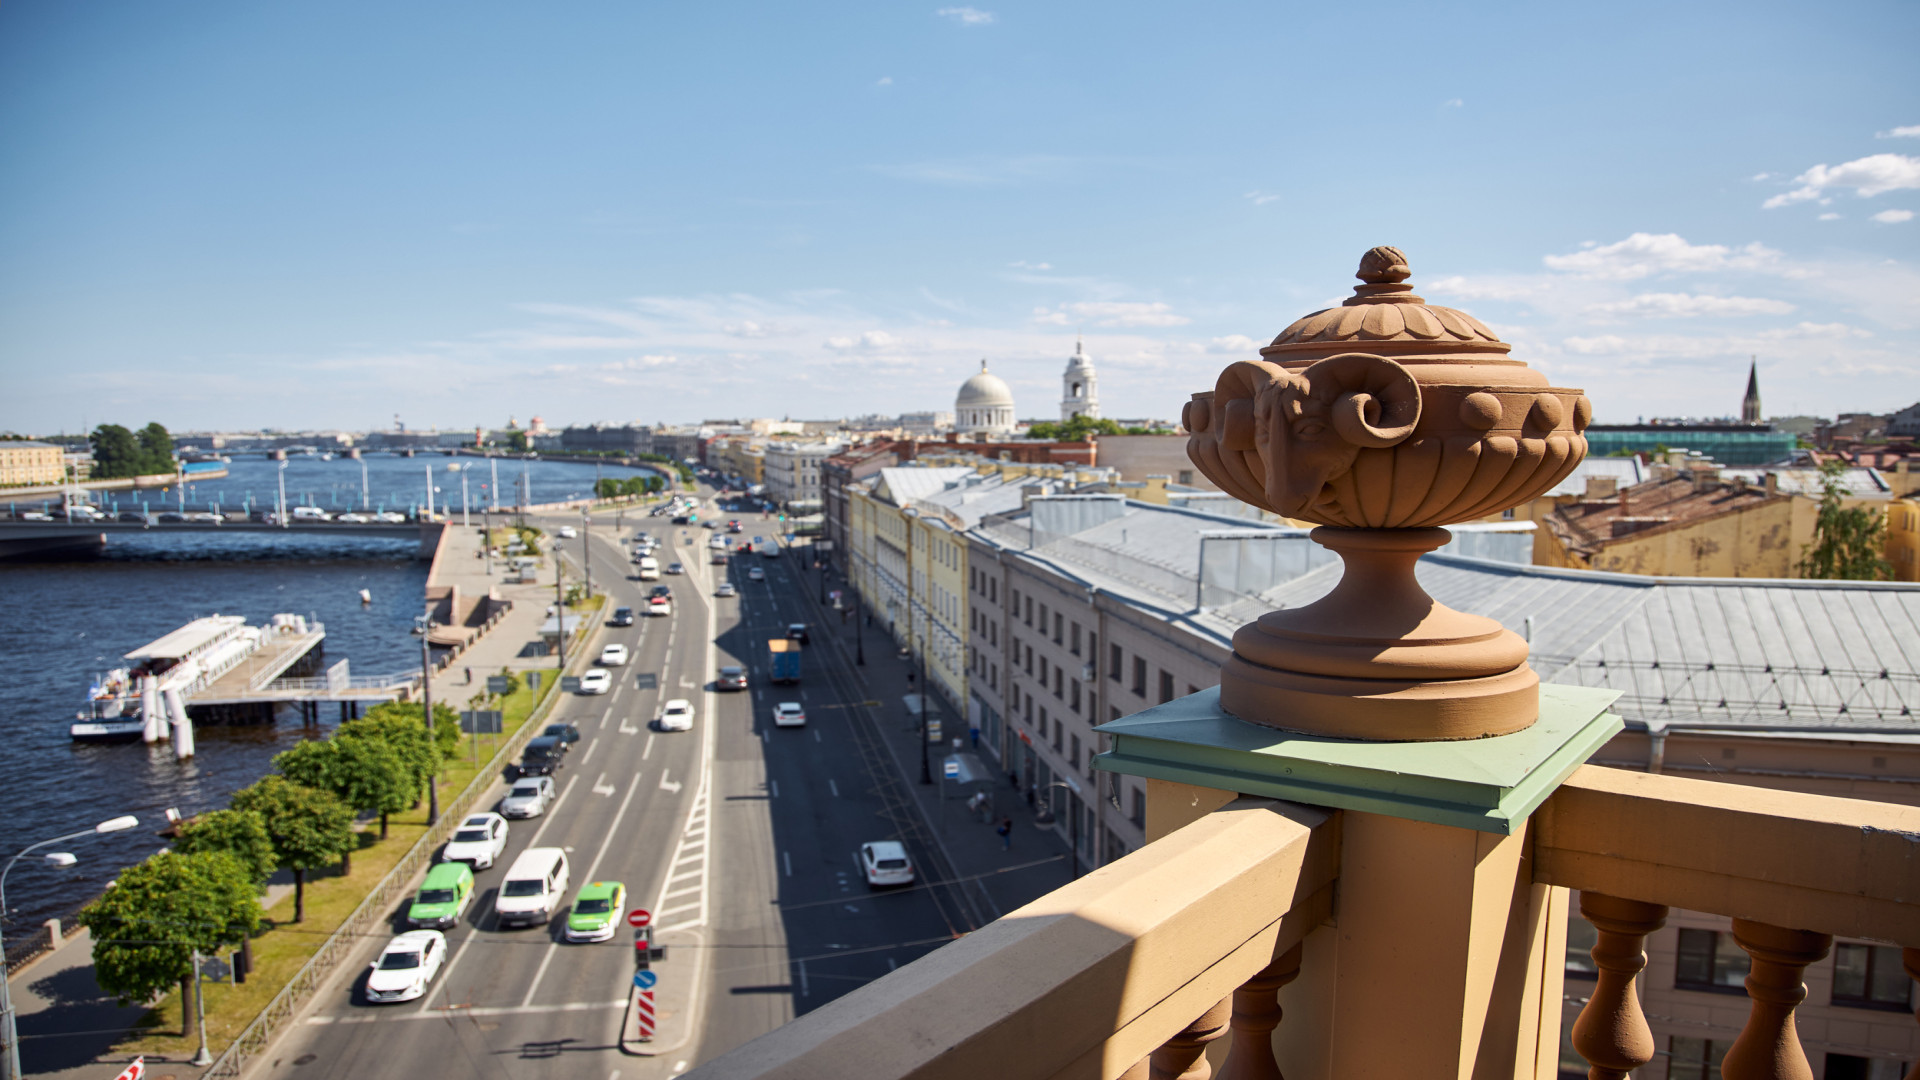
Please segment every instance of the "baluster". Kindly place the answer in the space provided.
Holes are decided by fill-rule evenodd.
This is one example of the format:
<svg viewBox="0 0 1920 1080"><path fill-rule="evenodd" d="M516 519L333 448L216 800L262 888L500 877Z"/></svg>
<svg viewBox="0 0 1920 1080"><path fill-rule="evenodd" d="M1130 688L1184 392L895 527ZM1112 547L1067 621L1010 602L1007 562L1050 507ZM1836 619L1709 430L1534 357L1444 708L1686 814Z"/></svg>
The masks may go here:
<svg viewBox="0 0 1920 1080"><path fill-rule="evenodd" d="M1597 928L1597 942L1590 952L1598 970L1596 989L1577 1018L1573 1030L1573 1045L1589 1064L1589 1080L1622 1080L1634 1069L1651 1062L1657 1048L1634 989L1635 978L1646 967L1645 938L1663 926L1669 909L1665 906L1582 891L1580 898L1580 912Z"/></svg>
<svg viewBox="0 0 1920 1080"><path fill-rule="evenodd" d="M1231 1010L1231 997L1217 1003L1151 1054L1150 1080L1208 1080L1212 1069L1205 1056L1207 1044L1227 1033Z"/></svg>
<svg viewBox="0 0 1920 1080"><path fill-rule="evenodd" d="M1781 928L1737 918L1732 923L1735 942L1751 956L1752 966L1745 983L1751 1005L1748 1021L1723 1060L1722 1075L1726 1080L1813 1080L1813 1073L1798 1039L1793 1010L1807 996L1802 974L1806 967L1828 955L1831 935Z"/></svg>
<svg viewBox="0 0 1920 1080"><path fill-rule="evenodd" d="M1920 948L1904 948L1902 954L1904 972L1913 980L1920 981ZM1920 1080L1920 1061L1917 1061L1904 1080ZM1915 1014L1916 1022L1920 1022L1920 1007L1916 1007Z"/></svg>
<svg viewBox="0 0 1920 1080"><path fill-rule="evenodd" d="M1233 993L1231 1026L1232 1042L1226 1063L1220 1074L1221 1080L1284 1080L1272 1050L1272 1033L1282 1018L1282 1010L1277 1001L1278 990L1299 976L1302 947L1297 943Z"/></svg>

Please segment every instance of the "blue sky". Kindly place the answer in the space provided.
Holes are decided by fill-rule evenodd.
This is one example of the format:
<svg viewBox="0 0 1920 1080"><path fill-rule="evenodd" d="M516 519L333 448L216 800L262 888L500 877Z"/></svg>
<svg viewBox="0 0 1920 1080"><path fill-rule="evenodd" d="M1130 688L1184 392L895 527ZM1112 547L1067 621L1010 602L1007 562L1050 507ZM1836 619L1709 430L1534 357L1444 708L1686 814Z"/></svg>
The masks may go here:
<svg viewBox="0 0 1920 1080"><path fill-rule="evenodd" d="M760 415L818 417L948 407L981 356L1013 384L1023 417L1053 416L1075 331L1085 331L1107 415L1164 417L1298 317L1346 296L1359 254L1384 242L1407 251L1422 296L1478 315L1559 384L1588 388L1603 420L1737 411L1748 355L1757 353L1770 414L1891 409L1920 399L1920 69L1916 4L1367 4L897 3L781 4L197 3L19 0L0 10L0 427L42 433L156 419L176 428L467 426L541 414L551 423Z"/></svg>

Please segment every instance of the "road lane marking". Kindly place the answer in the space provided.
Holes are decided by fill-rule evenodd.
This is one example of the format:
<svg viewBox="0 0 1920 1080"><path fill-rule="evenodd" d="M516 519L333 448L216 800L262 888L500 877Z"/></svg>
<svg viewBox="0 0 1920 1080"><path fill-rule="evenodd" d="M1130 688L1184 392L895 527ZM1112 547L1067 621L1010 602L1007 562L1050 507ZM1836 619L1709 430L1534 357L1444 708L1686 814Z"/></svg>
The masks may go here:
<svg viewBox="0 0 1920 1080"><path fill-rule="evenodd" d="M439 1019L445 1016L462 1016L485 1017L530 1014L544 1014L587 1011L627 1007L628 1001L623 999L609 1001L575 1002L556 1005L476 1007L445 1006L423 1013L409 1013L351 1017L313 1016L307 1019L307 1024L322 1025L427 1019Z"/></svg>
<svg viewBox="0 0 1920 1080"><path fill-rule="evenodd" d="M659 789L678 794L683 786L680 782L670 781L669 778L670 771L664 771L659 784Z"/></svg>
<svg viewBox="0 0 1920 1080"><path fill-rule="evenodd" d="M577 774L570 778L558 797L548 807L540 824L528 846L538 846L539 840L541 836L554 819L555 812L560 804L570 792L578 778Z"/></svg>
<svg viewBox="0 0 1920 1080"><path fill-rule="evenodd" d="M690 892L697 892L699 887L695 885L669 891L662 896L663 900Z"/></svg>
<svg viewBox="0 0 1920 1080"><path fill-rule="evenodd" d="M831 793L835 797L839 797L840 793L838 792L837 785L833 779L829 777L829 785Z"/></svg>
<svg viewBox="0 0 1920 1080"><path fill-rule="evenodd" d="M604 784L606 773L602 772L593 786L592 791L595 795L610 796L617 792L617 786L610 784Z"/></svg>
<svg viewBox="0 0 1920 1080"><path fill-rule="evenodd" d="M618 731L621 734L638 734L641 729L629 726L627 717L623 716Z"/></svg>
<svg viewBox="0 0 1920 1080"><path fill-rule="evenodd" d="M545 954L537 968L531 984L521 1003L522 1008L529 1007L540 983L559 946L559 942L550 942Z"/></svg>
<svg viewBox="0 0 1920 1080"><path fill-rule="evenodd" d="M603 712L603 716L599 726L602 730L605 728L611 716L612 708L610 704ZM624 689L624 684L622 684L620 689Z"/></svg>
<svg viewBox="0 0 1920 1080"><path fill-rule="evenodd" d="M636 773L622 802L616 811L616 815L592 861L588 866L585 881L595 881L595 873L610 844L619 832L619 824L627 811L638 788L640 776Z"/></svg>
<svg viewBox="0 0 1920 1080"><path fill-rule="evenodd" d="M657 912L654 917L657 921L663 919L667 916L685 911L691 911L700 909L703 905L696 901L695 903L680 905Z"/></svg>
<svg viewBox="0 0 1920 1080"><path fill-rule="evenodd" d="M590 740L587 748L579 762L583 765L597 746L597 736Z"/></svg>
<svg viewBox="0 0 1920 1080"><path fill-rule="evenodd" d="M782 859L786 877L792 877L792 870L790 856L788 852L782 851Z"/></svg>
<svg viewBox="0 0 1920 1080"><path fill-rule="evenodd" d="M805 961L803 960L797 962L798 971L800 976L801 988L801 993L803 997L810 996L810 990Z"/></svg>
<svg viewBox="0 0 1920 1080"><path fill-rule="evenodd" d="M823 741L820 731L816 728L812 732L814 738L817 743L822 743Z"/></svg>
<svg viewBox="0 0 1920 1080"><path fill-rule="evenodd" d="M648 738L643 748L642 761L647 760L654 744L655 735L650 733Z"/></svg>

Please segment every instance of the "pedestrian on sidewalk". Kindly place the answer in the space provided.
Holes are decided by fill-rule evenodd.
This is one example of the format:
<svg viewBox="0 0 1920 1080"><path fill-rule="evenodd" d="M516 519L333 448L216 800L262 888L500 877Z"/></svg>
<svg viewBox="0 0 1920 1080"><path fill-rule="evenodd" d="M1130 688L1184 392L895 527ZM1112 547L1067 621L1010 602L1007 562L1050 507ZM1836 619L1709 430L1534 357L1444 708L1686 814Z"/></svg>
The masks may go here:
<svg viewBox="0 0 1920 1080"><path fill-rule="evenodd" d="M471 685L473 680L472 677L472 670L470 666L464 668L466 684Z"/></svg>
<svg viewBox="0 0 1920 1080"><path fill-rule="evenodd" d="M1002 818L995 831L1003 841L1003 850L1010 850L1010 837L1012 826L1012 820L1010 816Z"/></svg>

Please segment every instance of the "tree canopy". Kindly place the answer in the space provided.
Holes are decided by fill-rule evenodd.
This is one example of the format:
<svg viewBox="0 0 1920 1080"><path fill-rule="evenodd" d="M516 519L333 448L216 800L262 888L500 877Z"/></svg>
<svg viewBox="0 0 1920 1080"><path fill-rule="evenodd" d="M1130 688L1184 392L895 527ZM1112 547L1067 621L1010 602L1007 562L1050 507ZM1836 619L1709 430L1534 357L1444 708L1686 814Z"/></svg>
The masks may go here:
<svg viewBox="0 0 1920 1080"><path fill-rule="evenodd" d="M457 752L460 736L458 712L442 702L434 706L434 736L432 744L423 743L422 705L415 702L384 702L369 709L364 716L341 724L335 736L383 738L396 746L422 779L439 770L441 761Z"/></svg>
<svg viewBox="0 0 1920 1080"><path fill-rule="evenodd" d="M169 474L175 471L172 440L167 430L157 422L146 425L138 434L119 424L103 424L97 427L88 439L94 458L92 477L100 479L115 479L142 475Z"/></svg>
<svg viewBox="0 0 1920 1080"><path fill-rule="evenodd" d="M1843 482L1845 466L1836 460L1821 464L1823 493L1815 521L1814 543L1803 546L1799 569L1801 577L1836 580L1887 580L1891 575L1891 564L1883 557L1885 524L1884 511L1868 506L1845 507L1842 502L1848 493Z"/></svg>
<svg viewBox="0 0 1920 1080"><path fill-rule="evenodd" d="M260 926L261 913L254 882L240 860L226 851L181 852L165 850L122 872L114 884L79 914L79 921L93 933L93 970L99 985L125 1005L148 1000L192 975L192 954L196 949L204 955L237 946Z"/></svg>
<svg viewBox="0 0 1920 1080"><path fill-rule="evenodd" d="M173 842L172 849L181 854L224 852L236 858L257 889L263 889L278 864L263 816L253 811L227 809L202 814L184 823Z"/></svg>
<svg viewBox="0 0 1920 1080"><path fill-rule="evenodd" d="M274 757L274 766L295 784L330 792L354 809L380 814L382 839L387 835L387 816L413 805L420 789L418 776L394 746L380 738L336 736L328 740L304 742Z"/></svg>
<svg viewBox="0 0 1920 1080"><path fill-rule="evenodd" d="M304 874L348 856L358 843L352 828L353 810L333 793L297 784L280 775L270 775L235 793L231 802L232 809L254 811L262 817L272 842L278 863L295 871L295 923L304 920Z"/></svg>
<svg viewBox="0 0 1920 1080"><path fill-rule="evenodd" d="M1030 425L1028 435L1034 438L1073 442L1084 441L1093 435L1149 434L1146 428L1126 428L1111 419L1102 418L1096 419L1079 414L1064 422L1041 421Z"/></svg>

